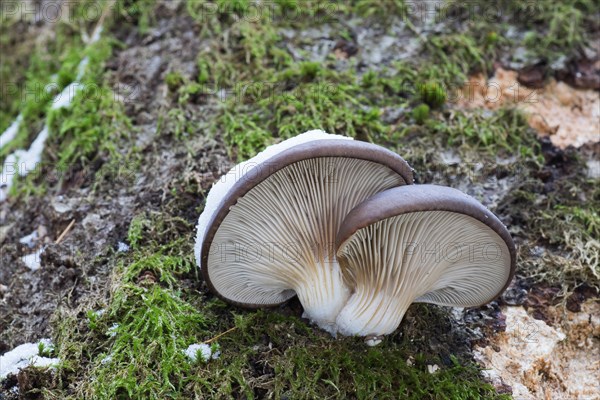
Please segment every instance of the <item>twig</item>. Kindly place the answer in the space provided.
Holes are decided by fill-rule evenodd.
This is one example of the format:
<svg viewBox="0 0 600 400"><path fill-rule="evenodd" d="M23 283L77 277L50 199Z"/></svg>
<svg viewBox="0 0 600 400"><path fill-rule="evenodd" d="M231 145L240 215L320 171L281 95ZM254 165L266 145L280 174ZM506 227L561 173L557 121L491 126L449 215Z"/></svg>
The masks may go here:
<svg viewBox="0 0 600 400"><path fill-rule="evenodd" d="M94 30L93 36L102 27L103 23L109 12L115 4L116 0L113 0L108 3L103 11L101 16L98 21Z"/></svg>
<svg viewBox="0 0 600 400"><path fill-rule="evenodd" d="M115 4L116 0L112 0L107 2L104 8L100 17L92 31L91 36L88 36L86 29L82 27L83 32L82 34L84 43L88 44L92 44L95 40L92 39L99 37L100 31L103 27L104 22L106 18Z"/></svg>
<svg viewBox="0 0 600 400"><path fill-rule="evenodd" d="M55 242L55 244L59 244L66 235L71 229L73 226L75 222L75 219L73 219L69 224L58 237Z"/></svg>
<svg viewBox="0 0 600 400"><path fill-rule="evenodd" d="M237 329L237 327L233 326L235 327L231 328L224 332L219 334L216 336L203 342L205 344L211 343L212 342L225 335Z"/></svg>

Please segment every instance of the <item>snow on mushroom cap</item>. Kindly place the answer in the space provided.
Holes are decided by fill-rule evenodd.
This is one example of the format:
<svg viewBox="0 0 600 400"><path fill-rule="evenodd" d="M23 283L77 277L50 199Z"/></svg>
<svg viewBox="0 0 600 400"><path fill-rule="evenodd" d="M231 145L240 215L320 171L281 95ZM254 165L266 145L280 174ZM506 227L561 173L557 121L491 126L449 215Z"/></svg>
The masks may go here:
<svg viewBox="0 0 600 400"><path fill-rule="evenodd" d="M354 292L336 319L337 330L346 335L376 335L389 334L397 328L410 304L415 301L454 306L476 306L489 302L505 289L513 276L515 265L515 248L509 233L501 222L488 210L474 199L454 189L435 185L414 185L394 188L375 195L352 210L342 224L337 236L337 255L347 285L354 288Z"/></svg>
<svg viewBox="0 0 600 400"><path fill-rule="evenodd" d="M299 135L274 145L268 147L254 157L235 166L212 187L207 197L203 213L200 215L197 226L197 237L195 247L195 255L198 267L201 267L201 263L200 256L202 245L210 223L219 208L222 199L243 176L249 173L252 169L278 154L297 145L320 140L329 139L352 140L352 138L339 135L329 134L321 130L311 130Z"/></svg>

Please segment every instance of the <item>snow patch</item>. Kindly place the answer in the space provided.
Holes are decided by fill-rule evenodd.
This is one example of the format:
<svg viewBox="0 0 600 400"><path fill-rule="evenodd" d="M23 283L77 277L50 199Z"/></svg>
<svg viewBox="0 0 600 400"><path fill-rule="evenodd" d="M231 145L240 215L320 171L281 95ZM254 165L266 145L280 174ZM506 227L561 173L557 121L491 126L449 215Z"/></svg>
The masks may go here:
<svg viewBox="0 0 600 400"><path fill-rule="evenodd" d="M56 109L65 108L71 105L73 99L83 86L84 85L76 81L71 83L63 89L61 93L54 97L53 102L51 109L55 110Z"/></svg>
<svg viewBox="0 0 600 400"><path fill-rule="evenodd" d="M218 359L221 353L218 345L211 345L204 343L198 344L193 344L188 347L184 352L187 357L193 362L196 362L199 356L203 362L207 362L211 359Z"/></svg>
<svg viewBox="0 0 600 400"><path fill-rule="evenodd" d="M26 255L21 258L22 262L32 271L34 271L38 270L41 266L41 255L45 249L45 245L36 250L34 253Z"/></svg>
<svg viewBox="0 0 600 400"><path fill-rule="evenodd" d="M107 330L106 335L110 337L115 337L117 333L119 326L119 324L115 323Z"/></svg>
<svg viewBox="0 0 600 400"><path fill-rule="evenodd" d="M48 136L48 128L46 125L33 142L28 150L17 150L7 156L0 175L0 183L2 186L0 189L0 202L3 202L7 197L14 180L16 173L20 176L26 176L30 171L34 171L40 161L45 141Z"/></svg>
<svg viewBox="0 0 600 400"><path fill-rule="evenodd" d="M27 247L32 248L35 246L35 242L37 242L38 238L39 238L37 230L34 230L33 232L19 239L19 243L20 243L27 246Z"/></svg>
<svg viewBox="0 0 600 400"><path fill-rule="evenodd" d="M93 313L96 317L100 317L106 313L106 309L99 309L101 310L93 311Z"/></svg>
<svg viewBox="0 0 600 400"><path fill-rule="evenodd" d="M21 369L29 366L44 367L55 366L61 361L57 358L50 358L38 355L40 347L51 350L54 347L49 339L43 339L36 343L25 343L6 353L0 357L0 381L4 379L10 374L16 374Z"/></svg>
<svg viewBox="0 0 600 400"><path fill-rule="evenodd" d="M7 144L13 140L17 133L20 125L22 121L22 115L20 114L13 122L0 136L0 148L4 147Z"/></svg>
<svg viewBox="0 0 600 400"><path fill-rule="evenodd" d="M430 374L433 374L439 370L441 368L436 364L432 364L434 365L427 365L427 369Z"/></svg>
<svg viewBox="0 0 600 400"><path fill-rule="evenodd" d="M80 63L78 66L78 72L76 77L76 81L80 81L83 77L85 73L85 69L86 69L89 63L89 57L86 56Z"/></svg>
<svg viewBox="0 0 600 400"><path fill-rule="evenodd" d="M586 162L587 170L587 177L591 179L599 179L600 177L600 160L591 159Z"/></svg>
<svg viewBox="0 0 600 400"><path fill-rule="evenodd" d="M130 247L125 243L121 242L118 242L117 252L125 252L129 251Z"/></svg>

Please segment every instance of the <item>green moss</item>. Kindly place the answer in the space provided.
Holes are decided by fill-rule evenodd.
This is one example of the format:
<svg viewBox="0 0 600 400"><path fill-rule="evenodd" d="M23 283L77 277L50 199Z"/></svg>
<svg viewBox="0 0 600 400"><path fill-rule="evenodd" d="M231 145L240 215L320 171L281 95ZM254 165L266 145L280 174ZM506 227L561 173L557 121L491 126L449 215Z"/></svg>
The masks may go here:
<svg viewBox="0 0 600 400"><path fill-rule="evenodd" d="M46 344L42 341L38 342L38 355L42 357L48 357L50 358L54 356L54 347L55 346Z"/></svg>
<svg viewBox="0 0 600 400"><path fill-rule="evenodd" d="M0 99L0 131L1 133L20 112L24 117L18 134L14 141L0 149L0 162L15 149L27 147L40 131L47 117L48 109L53 98L76 78L78 65L86 53L86 46L82 38L93 31L102 11L107 4L101 0L84 0L67 3L61 13L70 16L57 22L52 28L52 34L50 34L47 27L42 28L40 37L20 37L21 29L14 28L20 24L19 18L25 10L14 14L15 20L3 17L0 26L0 42L8 44L3 49L17 57L4 57L0 66L0 76L3 83L10 83L7 94ZM114 9L122 9L115 5ZM108 21L105 28L109 28Z"/></svg>
<svg viewBox="0 0 600 400"><path fill-rule="evenodd" d="M431 107L434 108L438 108L442 106L446 101L447 96L444 87L435 82L429 81L423 83L418 86L418 90L421 100Z"/></svg>
<svg viewBox="0 0 600 400"><path fill-rule="evenodd" d="M429 113L430 109L428 105L424 104L420 104L420 105L414 108L412 114L413 118L417 124L423 124L429 117Z"/></svg>
<svg viewBox="0 0 600 400"><path fill-rule="evenodd" d="M22 20L22 12L11 13L7 11L0 22L0 43L4 52L12 56L2 58L0 65L0 80L3 84L0 100L0 132L3 132L19 113L24 114L25 123L22 130L14 143L0 150L0 160L9 152L23 145L37 133L40 119L43 119L43 112L49 101L67 85L75 72L79 52L82 48L80 37L71 34L70 30L65 24L58 24L52 39L27 35L23 35L23 26L28 22Z"/></svg>
<svg viewBox="0 0 600 400"><path fill-rule="evenodd" d="M178 90L184 83L185 80L183 76L178 72L173 71L168 73L165 77L165 82L167 85L170 91L174 92Z"/></svg>
<svg viewBox="0 0 600 400"><path fill-rule="evenodd" d="M227 143L233 150L233 155L239 159L250 157L277 139L285 139L312 129L322 129L330 133L346 135L362 140L371 141L388 136L389 128L383 123L381 116L383 107L403 107L417 97L413 82L417 73L407 64L398 64L392 69L386 69L377 74L368 72L361 77L351 71L339 72L332 69L328 64L311 62L299 62L277 71L271 71L270 79L266 81L250 82L246 85L238 85L232 89L232 94L226 102L223 113L215 123L215 131L222 134Z"/></svg>
<svg viewBox="0 0 600 400"><path fill-rule="evenodd" d="M192 393L200 398L237 397L262 398L270 396L276 398L310 399L323 397L340 399L354 397L359 399L378 398L386 399L399 398L431 399L442 398L496 398L493 389L479 380L477 369L469 365L461 366L455 358L448 367L442 367L440 372L431 375L427 370L427 364L441 363L438 359L415 354L403 346L387 341L377 348L368 348L359 340L348 338L334 340L326 334L314 329L295 317L284 316L276 312L258 312L236 316L235 321L236 330L220 340L223 353L220 360L198 371L201 380L195 383ZM406 365L409 357L414 360L414 366Z"/></svg>
<svg viewBox="0 0 600 400"><path fill-rule="evenodd" d="M561 1L557 2L543 1L535 6L536 13L532 17L530 26L537 29L531 31L531 34L526 37L525 44L530 51L536 56L552 62L564 54L570 55L590 43L589 34L590 28L597 24L597 19L600 14L600 7L597 2L585 0L581 1Z"/></svg>
<svg viewBox="0 0 600 400"><path fill-rule="evenodd" d="M144 238L144 228L149 226L150 222L143 213L134 217L131 222L129 228L127 236L128 241L131 247L136 251L139 247L139 243L141 243Z"/></svg>
<svg viewBox="0 0 600 400"><path fill-rule="evenodd" d="M249 109L246 105L234 104L222 117L220 126L224 130L223 135L228 144L237 150L237 157L248 158L272 142L273 137L285 139L312 129L322 129L330 133L342 134L367 140L383 133L385 129L380 120L380 110L376 107L360 107L358 87L355 82L333 84L324 79L300 83L292 89L261 99L255 104L259 109L251 116L237 116L242 108Z"/></svg>
<svg viewBox="0 0 600 400"><path fill-rule="evenodd" d="M431 37L425 41L424 48L428 55L431 65L425 67L421 69L421 78L433 81L449 90L455 88L462 86L466 81L470 73L483 71L487 71L490 60L486 58L485 51L482 45L476 42L475 37L463 33L447 34Z"/></svg>
<svg viewBox="0 0 600 400"><path fill-rule="evenodd" d="M139 278L145 274L150 273L153 279L157 279L159 282L167 284L171 287L176 286L177 282L177 276L183 275L192 271L193 263L189 254L184 256L171 254L171 250L182 247L181 240L169 244L160 248L156 253L136 259L129 265L122 278L124 282L134 282Z"/></svg>
<svg viewBox="0 0 600 400"><path fill-rule="evenodd" d="M600 222L600 216L597 211L600 207L600 187L598 179L590 179L585 176L585 164L571 154L567 159L571 165L571 172L567 171L552 181L552 191L547 191L547 184L543 180L549 171L535 169L522 171L522 182L500 204L499 209L510 215L514 222L519 228L516 234L527 238L527 242L520 248L520 260L518 273L534 281L562 287L562 294L568 293L583 283L600 289Z"/></svg>
<svg viewBox="0 0 600 400"><path fill-rule="evenodd" d="M500 39L500 38L497 32L493 31L491 31L486 35L485 42L487 46L494 46L499 43Z"/></svg>
<svg viewBox="0 0 600 400"><path fill-rule="evenodd" d="M155 10L158 4L157 0L118 0L115 7L119 12L119 19L136 25L141 33L146 33L151 25L155 22Z"/></svg>
<svg viewBox="0 0 600 400"><path fill-rule="evenodd" d="M414 367L406 367L406 355L401 351L387 348L357 349L348 350L340 346L333 345L324 349L320 346L310 344L305 347L294 347L285 352L275 367L275 374L281 378L275 380L275 387L280 390L279 394L301 399L309 399L321 396L336 398L346 398L354 396L359 399L377 398L382 399L431 399L444 398L449 399L462 398L467 399L494 398L494 391L487 385L478 383L476 368L461 366L455 359L452 366L432 375L427 370L427 363L423 357L416 358ZM303 371L312 371L309 376L303 377ZM323 362L324 357L328 362Z"/></svg>
<svg viewBox="0 0 600 400"><path fill-rule="evenodd" d="M504 52L510 52L519 47L523 46L527 49L529 61L534 62L543 61L551 64L561 58L579 57L580 50L594 42L591 32L594 32L600 12L600 5L592 0L562 1L541 0L534 2L526 2L511 0L503 0L492 5L488 2L482 1L475 1L467 4L463 2L453 1L449 7L455 10L464 7L463 23L469 22L469 29L468 34L473 37L480 37L487 35L487 44L500 45ZM490 30L496 34L494 40L490 41ZM516 27L523 35L514 35ZM512 34L509 39L505 37L510 30Z"/></svg>
<svg viewBox="0 0 600 400"><path fill-rule="evenodd" d="M198 83L205 85L209 88L218 88L232 87L242 82L266 80L271 72L268 68L285 65L290 62L291 56L277 47L280 38L273 25L260 21L256 22L246 19L241 19L228 27L228 36L220 41L214 42L211 48L198 54Z"/></svg>
<svg viewBox="0 0 600 400"><path fill-rule="evenodd" d="M46 58L54 56L45 54L43 50L35 51L29 61L29 67L22 80L15 82L17 93L11 97L15 100L23 119L19 127L18 133L13 141L3 146L0 150L0 160L4 159L7 155L20 148L27 148L41 130L46 118L46 113L52 102L53 98L61 92L71 81L76 71L77 65L81 58L81 48L72 48L62 56L58 56L58 60L50 61Z"/></svg>
<svg viewBox="0 0 600 400"><path fill-rule="evenodd" d="M223 133L225 137L232 156L239 159L245 159L251 157L265 148L268 144L272 143L272 135L262 125L262 120L256 115L237 115L236 113L226 112L221 118L222 124L224 131Z"/></svg>
<svg viewBox="0 0 600 400"><path fill-rule="evenodd" d="M112 42L105 38L87 47L78 36L73 34L71 25L59 24L56 29L57 40L43 50L35 52L31 59L24 83L27 90L20 110L23 117L17 136L12 142L0 149L0 160L18 148L28 148L45 124L49 125L49 134L41 164L36 167L42 174L29 174L26 178L17 180L17 184L12 187L12 195L29 196L34 194L41 195L46 189L45 171L54 176L63 177L86 168L100 155L104 156L109 155L116 159L119 155L115 150L114 145L118 136L128 128L128 121L114 92L104 81L104 62L112 53ZM72 90L67 93L61 93L63 89L73 82L79 73L79 65L86 56L88 60L86 68L78 84L79 91ZM53 98L59 94L73 97L70 106L52 110ZM78 8L99 3L91 1L73 3L72 18L85 18ZM91 22L88 17L81 21L81 26L86 28Z"/></svg>
<svg viewBox="0 0 600 400"><path fill-rule="evenodd" d="M285 24L289 26L304 26L319 23L330 18L339 11L348 11L346 2L338 1L326 3L312 2L304 2L296 0L277 0L267 3L257 3L250 0L220 0L214 1L199 0L186 2L186 11L202 25L204 30L219 34L232 25L244 20L253 22L262 25L270 25L274 22Z"/></svg>
<svg viewBox="0 0 600 400"><path fill-rule="evenodd" d="M388 0L383 8L379 3L368 0L355 0L350 2L350 10L357 15L364 17L373 17L373 19L389 23L391 18L396 17L406 17L409 11L404 0Z"/></svg>
<svg viewBox="0 0 600 400"><path fill-rule="evenodd" d="M175 139L180 140L186 138L189 134L190 130L193 129L194 121L186 117L185 109L177 108L173 108L166 113L166 116L160 115L157 127L157 133L161 134L165 134L169 133L173 135ZM186 91L179 100L188 96L189 92Z"/></svg>
<svg viewBox="0 0 600 400"><path fill-rule="evenodd" d="M494 112L488 111L472 111L468 113L459 111L450 113L442 120L430 120L427 125L433 135L442 135L448 147L458 146L485 150L494 155L501 155L510 156L516 154L526 159L531 158L541 162L541 151L535 134L529 126L523 114L515 108L504 108Z"/></svg>
<svg viewBox="0 0 600 400"><path fill-rule="evenodd" d="M87 53L90 57L89 66L90 70L80 82L81 88L75 95L72 91L66 95L73 96L71 106L58 109L48 109L46 120L49 130L49 135L45 145L45 154L42 159L41 166L37 166L38 170L45 171L62 178L67 177L78 171L89 172L89 167L96 158L108 156L116 159L120 157L115 148L115 143L119 136L129 128L129 121L125 116L121 104L114 98L114 92L102 82L103 66L99 59L107 57L106 49L111 49L105 41L97 46L108 46L103 49L95 48ZM43 193L46 188L45 172L40 174L30 174L11 188L13 195L28 196Z"/></svg>
<svg viewBox="0 0 600 400"><path fill-rule="evenodd" d="M178 287L180 280L189 275L192 268L192 252L187 240L181 239L180 228L192 229L190 225L178 219L155 214L137 216L130 225L128 237L133 253L129 256L112 256L116 266L113 273L113 283L104 312L87 309L85 325L68 318L61 325L57 339L59 355L64 362L61 371L76 370L79 375L77 391L71 393L72 398L144 398L150 399L180 398L190 378L193 365L183 352L189 345L201 342L207 338L206 326L211 321L195 303L188 300L195 297ZM78 344L76 349L70 348L71 343Z"/></svg>
<svg viewBox="0 0 600 400"><path fill-rule="evenodd" d="M381 108L392 104L399 106L413 102L424 102L433 108L440 107L449 96L449 91L455 90L465 82L469 73L488 70L492 60L486 58L499 39L491 33L481 44L468 34L458 33L430 37L424 44L424 49L431 62L414 65L410 63L398 63L393 69L377 73L367 71L360 78L350 70L343 72L333 71L333 63L292 62L289 54L277 46L279 39L276 33L277 19L258 25L245 21L232 22L227 42L217 42L210 52L199 56L199 81L204 83L206 92L215 94L220 90L230 93L222 115L214 124L214 133L222 135L231 150L231 155L239 159L248 158L276 140L290 137L310 129L322 129L355 137L362 140L389 138L390 132L381 119ZM451 141L467 141L482 147L500 146L511 152L515 147L531 156L535 152L519 144L518 134L513 135L502 127L493 127L493 122L508 120L506 113L500 113L497 118L480 118L474 123L467 124L464 138L459 124L432 121L434 131L445 130ZM223 14L212 23L221 25L231 16ZM262 32L270 32L266 35L258 35Z"/></svg>
<svg viewBox="0 0 600 400"><path fill-rule="evenodd" d="M107 318L111 321L115 321L108 332L107 354L100 355L95 361L96 367L93 373L95 378L90 389L94 398L134 398L157 399L176 396L181 390L190 369L190 364L183 352L190 344L198 341L206 324L206 319L199 311L187 303L175 293L155 285L146 288L127 284L122 286L113 294L111 306Z"/></svg>

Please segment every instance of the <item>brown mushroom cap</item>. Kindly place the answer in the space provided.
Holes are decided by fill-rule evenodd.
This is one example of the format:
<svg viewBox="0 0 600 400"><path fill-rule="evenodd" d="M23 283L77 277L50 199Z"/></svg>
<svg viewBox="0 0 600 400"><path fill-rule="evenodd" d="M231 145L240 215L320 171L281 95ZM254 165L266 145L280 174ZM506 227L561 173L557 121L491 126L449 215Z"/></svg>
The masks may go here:
<svg viewBox="0 0 600 400"><path fill-rule="evenodd" d="M377 194L355 207L342 223L336 239L337 258L341 266L346 285L355 291L335 323L343 334L388 334L396 328L411 302L427 302L441 305L464 306L476 306L491 301L509 285L515 270L516 256L515 247L509 232L493 213L471 197L455 189L433 185L413 185L393 188Z"/></svg>
<svg viewBox="0 0 600 400"><path fill-rule="evenodd" d="M352 208L377 192L401 185L412 184L412 169L400 156L379 146L357 141L334 139L325 139L297 145L280 152L257 165L237 181L222 198L201 239L199 257L202 273L210 289L226 301L245 307L260 307L277 305L298 294L305 310L324 308L328 297L339 297L339 291L348 290L339 286L334 275L339 274L333 248L337 231L343 219Z"/></svg>

